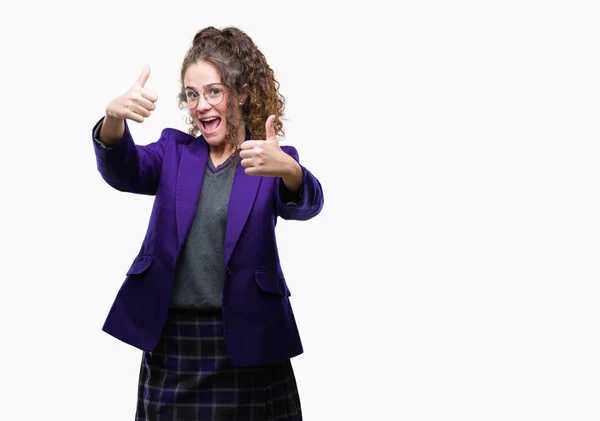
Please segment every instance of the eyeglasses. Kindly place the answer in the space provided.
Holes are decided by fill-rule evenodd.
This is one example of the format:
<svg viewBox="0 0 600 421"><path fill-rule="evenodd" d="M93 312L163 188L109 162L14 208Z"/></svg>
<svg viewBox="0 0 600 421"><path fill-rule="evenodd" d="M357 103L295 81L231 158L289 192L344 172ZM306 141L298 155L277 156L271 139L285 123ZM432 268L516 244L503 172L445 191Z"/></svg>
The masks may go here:
<svg viewBox="0 0 600 421"><path fill-rule="evenodd" d="M221 87L215 86L207 86L201 94L204 96L206 102L211 105L215 106L221 103L224 98L224 94L228 92ZM190 109L196 108L198 104L200 95L196 92L188 88L185 93L187 104Z"/></svg>

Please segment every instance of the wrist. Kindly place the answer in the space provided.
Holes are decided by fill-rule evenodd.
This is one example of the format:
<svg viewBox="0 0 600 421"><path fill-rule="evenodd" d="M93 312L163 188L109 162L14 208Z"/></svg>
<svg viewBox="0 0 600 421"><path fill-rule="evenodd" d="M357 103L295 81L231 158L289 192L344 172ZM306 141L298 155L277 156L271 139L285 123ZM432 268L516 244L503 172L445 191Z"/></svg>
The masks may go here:
<svg viewBox="0 0 600 421"><path fill-rule="evenodd" d="M290 156L286 154L287 159L286 168L284 174L281 176L284 178L290 178L294 179L297 178L301 178L302 174L302 169L299 164L295 159Z"/></svg>
<svg viewBox="0 0 600 421"><path fill-rule="evenodd" d="M110 146L116 144L123 135L125 130L125 124L124 120L113 116L108 112L107 112L102 123L100 130L99 137L102 142Z"/></svg>
<svg viewBox="0 0 600 421"><path fill-rule="evenodd" d="M288 155L289 160L286 166L285 174L281 176L282 181L288 191L292 193L296 193L300 190L302 183L303 174L302 173L302 168L297 161Z"/></svg>

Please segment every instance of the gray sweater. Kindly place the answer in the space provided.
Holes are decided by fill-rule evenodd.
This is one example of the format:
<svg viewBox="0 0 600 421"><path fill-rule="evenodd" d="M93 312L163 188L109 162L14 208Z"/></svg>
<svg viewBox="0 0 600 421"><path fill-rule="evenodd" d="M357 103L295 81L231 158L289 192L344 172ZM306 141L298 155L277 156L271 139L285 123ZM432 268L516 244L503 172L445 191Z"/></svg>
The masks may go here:
<svg viewBox="0 0 600 421"><path fill-rule="evenodd" d="M235 172L235 166L231 164L232 156L216 168L209 157L205 172L195 215L187 238L179 257L176 267L174 284L171 300L171 307L179 308L220 309L221 305L224 275L224 239L229 199Z"/></svg>

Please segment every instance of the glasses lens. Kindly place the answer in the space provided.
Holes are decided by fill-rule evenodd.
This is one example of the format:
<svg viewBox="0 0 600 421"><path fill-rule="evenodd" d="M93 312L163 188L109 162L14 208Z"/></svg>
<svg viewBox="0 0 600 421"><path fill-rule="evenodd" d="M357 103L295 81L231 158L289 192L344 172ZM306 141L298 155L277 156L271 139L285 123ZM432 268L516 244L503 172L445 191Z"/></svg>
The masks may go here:
<svg viewBox="0 0 600 421"><path fill-rule="evenodd" d="M223 90L219 88L214 88L214 87L207 90L206 90L204 95L208 103L212 105L217 105L221 103L223 99Z"/></svg>
<svg viewBox="0 0 600 421"><path fill-rule="evenodd" d="M198 101L198 95L193 92L189 91L186 91L186 98L187 104L189 108L193 108L197 105Z"/></svg>

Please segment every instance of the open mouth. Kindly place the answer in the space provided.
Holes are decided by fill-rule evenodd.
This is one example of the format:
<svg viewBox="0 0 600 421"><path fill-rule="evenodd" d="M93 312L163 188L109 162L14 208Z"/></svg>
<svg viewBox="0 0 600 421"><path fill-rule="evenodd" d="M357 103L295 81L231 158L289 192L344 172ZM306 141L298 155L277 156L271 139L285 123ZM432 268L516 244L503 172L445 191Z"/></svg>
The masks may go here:
<svg viewBox="0 0 600 421"><path fill-rule="evenodd" d="M205 134L211 134L215 132L217 130L221 123L221 118L217 117L210 117L202 119L199 120Z"/></svg>

